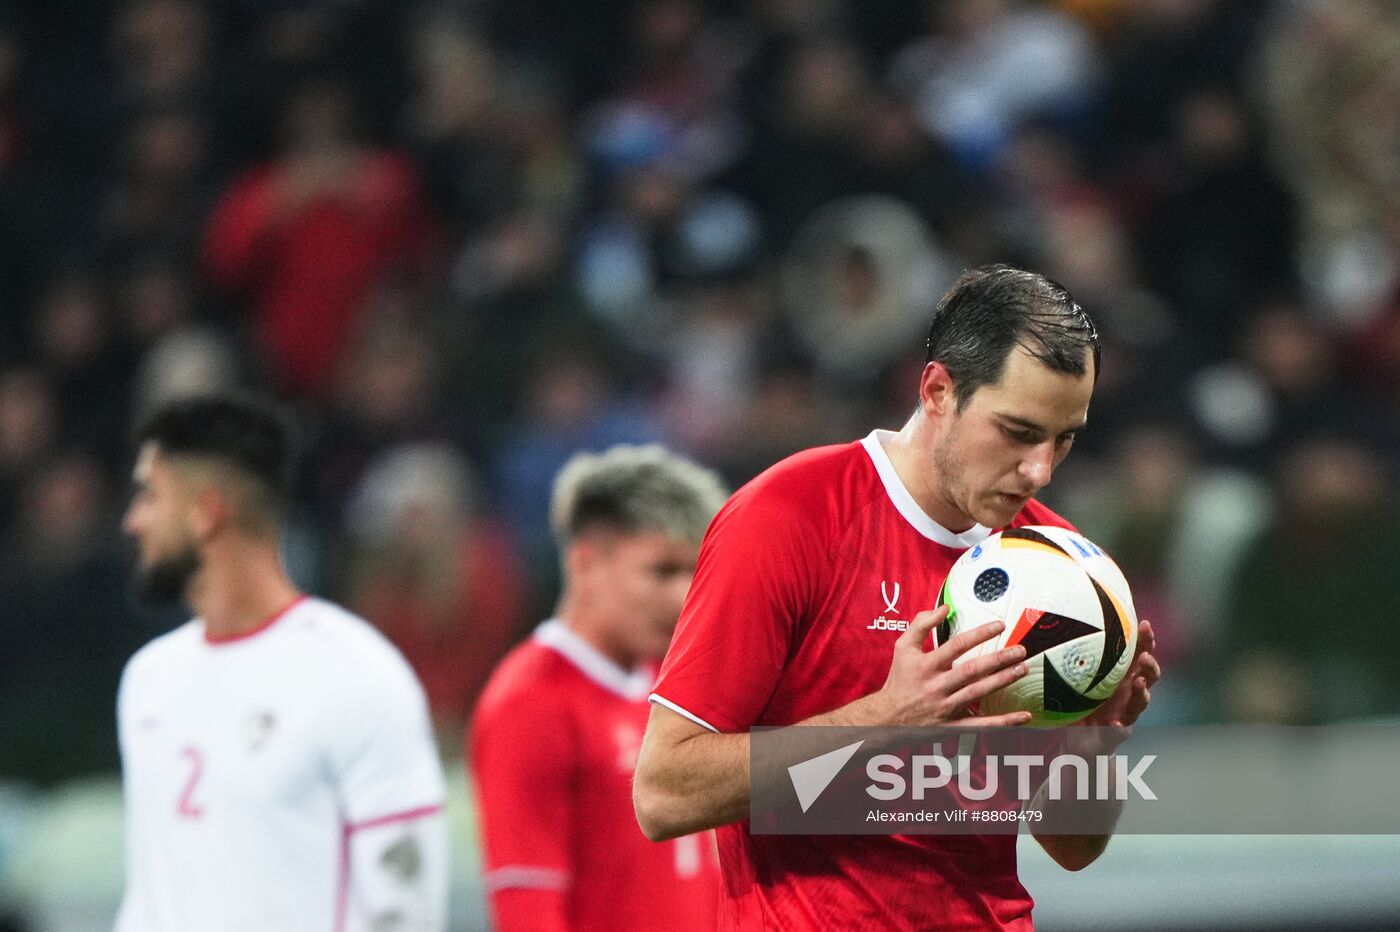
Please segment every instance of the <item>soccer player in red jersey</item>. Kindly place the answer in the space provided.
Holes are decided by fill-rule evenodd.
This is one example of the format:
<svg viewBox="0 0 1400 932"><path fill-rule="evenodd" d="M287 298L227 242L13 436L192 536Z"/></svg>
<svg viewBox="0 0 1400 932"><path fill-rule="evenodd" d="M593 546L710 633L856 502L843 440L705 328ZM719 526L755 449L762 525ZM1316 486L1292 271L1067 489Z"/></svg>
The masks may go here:
<svg viewBox="0 0 1400 932"><path fill-rule="evenodd" d="M956 719L979 726L1023 725L1029 714L977 715L968 707L1025 673L1024 647L1012 647L952 668L953 658L1000 633L1001 623L987 624L928 651L924 643L947 610L928 611L957 556L1001 527L1068 523L1032 497L1045 486L1084 426L1099 366L1098 334L1088 316L1062 287L1034 273L990 265L964 274L942 298L932 323L916 411L899 432L875 431L859 442L804 451L770 468L735 494L717 516L704 540L691 592L661 670L635 781L634 802L642 830L657 840L716 826L724 878L720 925L728 928L837 929L1030 929L1032 901L1016 875L1015 836L767 836L748 833L749 727L761 725L935 725ZM1088 721L1092 724L1131 724L1142 713L1158 675L1150 623L1143 621L1135 659L1121 687ZM1108 836L1045 835L1037 840L1058 863L1073 871L1100 855Z"/></svg>
<svg viewBox="0 0 1400 932"><path fill-rule="evenodd" d="M719 870L713 832L677 833L661 844L648 840L638 826L631 801L633 772L647 721L657 662L665 653L692 578L702 535L726 496L716 475L653 445L615 448L601 455L578 455L561 471L554 488L552 520L562 555L564 585L556 614L502 662L485 688L474 718L469 753L477 784L487 886L494 923L500 930L713 930L717 921Z"/></svg>

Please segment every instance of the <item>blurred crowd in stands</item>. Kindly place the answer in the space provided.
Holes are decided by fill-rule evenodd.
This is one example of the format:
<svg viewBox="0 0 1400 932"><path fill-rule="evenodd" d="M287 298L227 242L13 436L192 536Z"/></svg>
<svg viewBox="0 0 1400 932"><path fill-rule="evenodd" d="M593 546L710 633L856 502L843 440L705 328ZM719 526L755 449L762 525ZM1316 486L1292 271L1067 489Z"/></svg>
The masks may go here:
<svg viewBox="0 0 1400 932"><path fill-rule="evenodd" d="M898 427L912 410L932 301L961 269L992 260L1021 264L1063 281L1098 320L1107 348L1090 423L1046 498L1119 559L1156 630L1167 675L1153 699L1153 722L1320 722L1400 714L1400 549L1394 475L1400 463L1400 9L1387 0L417 0L118 0L0 7L0 774L42 784L116 767L112 705L121 664L139 644L183 619L136 603L117 521L128 493L132 422L174 394L239 385L270 389L298 406L308 450L287 550L298 580L379 624L421 673L448 751L491 664L550 610L558 576L546 520L550 480L572 451L659 440L717 467L736 485L793 450Z"/></svg>

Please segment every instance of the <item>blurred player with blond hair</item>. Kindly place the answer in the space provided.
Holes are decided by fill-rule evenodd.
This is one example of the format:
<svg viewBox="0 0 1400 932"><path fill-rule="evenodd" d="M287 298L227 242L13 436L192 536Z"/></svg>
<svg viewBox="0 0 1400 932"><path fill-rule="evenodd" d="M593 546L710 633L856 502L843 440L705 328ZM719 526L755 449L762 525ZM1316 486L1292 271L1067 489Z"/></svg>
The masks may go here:
<svg viewBox="0 0 1400 932"><path fill-rule="evenodd" d="M690 585L702 536L726 495L715 474L656 447L616 447L600 455L576 455L559 474L554 487L551 519L561 552L564 583L557 611L503 661L483 693L474 721L470 757L478 785L487 887L494 921L501 930L631 929L713 929L719 894L718 865L712 832L684 835L659 844L646 840L637 824L631 801L633 772L647 720L649 694Z"/></svg>

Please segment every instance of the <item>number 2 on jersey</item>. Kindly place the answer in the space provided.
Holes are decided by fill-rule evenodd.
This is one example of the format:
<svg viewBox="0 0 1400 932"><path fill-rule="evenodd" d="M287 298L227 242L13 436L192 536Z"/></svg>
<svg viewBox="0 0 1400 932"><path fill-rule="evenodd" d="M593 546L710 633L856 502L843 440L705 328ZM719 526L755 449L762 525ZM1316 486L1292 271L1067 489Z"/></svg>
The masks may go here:
<svg viewBox="0 0 1400 932"><path fill-rule="evenodd" d="M201 777L204 763L202 754L199 749L191 746L187 746L181 750L180 758L190 761L190 771L177 804L177 815L183 818L200 818L204 812L203 807L197 804L193 798Z"/></svg>

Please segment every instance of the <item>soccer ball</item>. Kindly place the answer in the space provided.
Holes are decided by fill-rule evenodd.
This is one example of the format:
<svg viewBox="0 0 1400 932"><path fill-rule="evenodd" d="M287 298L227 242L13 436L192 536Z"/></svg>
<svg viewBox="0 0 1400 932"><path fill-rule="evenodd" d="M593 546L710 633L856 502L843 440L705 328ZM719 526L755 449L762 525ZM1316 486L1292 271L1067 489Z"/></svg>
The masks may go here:
<svg viewBox="0 0 1400 932"><path fill-rule="evenodd" d="M949 617L937 631L937 645L959 633L998 619L1007 626L1000 636L971 649L955 663L1020 643L1027 651L1028 674L980 700L980 714L1000 714L1022 710L1032 712L1032 727L1064 726L1087 716L1114 692L1128 670L1137 641L1137 621L1128 584L1119 568L1099 547L1077 533L1059 527L1029 526L1001 531L963 554L952 567L937 602L949 606Z"/></svg>

